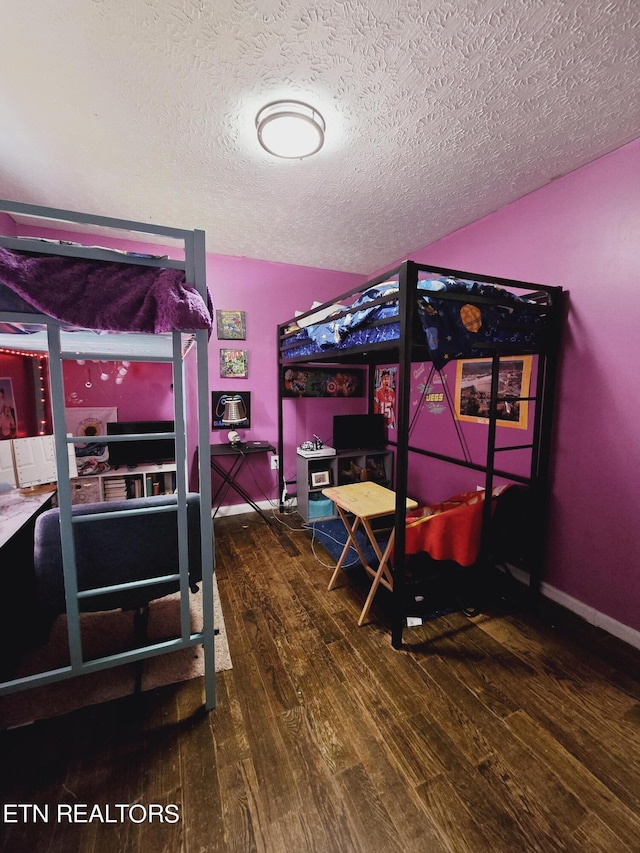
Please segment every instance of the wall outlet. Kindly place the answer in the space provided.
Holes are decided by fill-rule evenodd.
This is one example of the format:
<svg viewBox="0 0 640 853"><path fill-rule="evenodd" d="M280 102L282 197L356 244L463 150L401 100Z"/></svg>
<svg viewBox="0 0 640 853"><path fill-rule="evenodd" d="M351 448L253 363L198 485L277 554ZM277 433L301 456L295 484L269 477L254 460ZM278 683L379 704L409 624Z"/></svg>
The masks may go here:
<svg viewBox="0 0 640 853"><path fill-rule="evenodd" d="M272 470L278 470L279 468L279 456L275 454L273 456L272 454L270 461Z"/></svg>

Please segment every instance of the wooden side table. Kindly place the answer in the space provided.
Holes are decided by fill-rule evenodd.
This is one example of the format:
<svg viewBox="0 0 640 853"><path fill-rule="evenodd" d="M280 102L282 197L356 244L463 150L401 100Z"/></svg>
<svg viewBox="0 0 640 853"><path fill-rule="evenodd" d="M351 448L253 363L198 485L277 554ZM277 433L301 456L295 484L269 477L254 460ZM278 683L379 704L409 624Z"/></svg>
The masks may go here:
<svg viewBox="0 0 640 853"><path fill-rule="evenodd" d="M366 619L378 587L381 583L387 590L393 591L393 578L388 563L393 547L396 529L392 529L384 551L381 551L370 523L372 519L395 514L396 496L394 491L376 483L367 481L323 489L321 493L333 501L344 524L348 537L328 586L328 591L333 589L347 556L350 546L354 547L365 570L373 579L368 595L358 621L359 627ZM356 531L361 525L364 529L378 559L379 563L377 569L369 565L355 536ZM407 498L406 503L407 510L418 507L417 501ZM351 525L348 514L355 516Z"/></svg>

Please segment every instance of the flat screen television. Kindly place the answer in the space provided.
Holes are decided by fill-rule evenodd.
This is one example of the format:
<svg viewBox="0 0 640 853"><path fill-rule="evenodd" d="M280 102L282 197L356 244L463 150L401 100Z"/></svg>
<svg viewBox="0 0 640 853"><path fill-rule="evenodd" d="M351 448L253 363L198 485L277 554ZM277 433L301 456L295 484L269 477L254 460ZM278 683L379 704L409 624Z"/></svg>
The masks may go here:
<svg viewBox="0 0 640 853"><path fill-rule="evenodd" d="M386 445L386 430L384 414L352 414L350 415L336 415L333 419L333 445L336 450L356 450L383 449Z"/></svg>
<svg viewBox="0 0 640 853"><path fill-rule="evenodd" d="M113 467L125 466L132 467L142 464L161 464L175 461L175 443L173 438L156 438L154 439L137 439L109 442L109 464ZM107 435L146 434L169 432L174 432L174 421L132 421L130 422L107 422Z"/></svg>

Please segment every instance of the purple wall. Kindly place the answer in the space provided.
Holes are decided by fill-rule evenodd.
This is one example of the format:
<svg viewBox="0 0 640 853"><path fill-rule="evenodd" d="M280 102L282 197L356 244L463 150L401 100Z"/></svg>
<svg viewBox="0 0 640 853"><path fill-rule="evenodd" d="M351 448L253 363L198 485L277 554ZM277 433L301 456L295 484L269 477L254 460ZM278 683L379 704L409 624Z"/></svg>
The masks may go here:
<svg viewBox="0 0 640 853"><path fill-rule="evenodd" d="M636 485L640 477L640 417L634 329L640 317L640 205L640 139L411 255L414 260L441 266L565 287L569 292L569 313L564 335L556 424L552 482L552 503L547 581L565 594L634 630L640 630L640 540L638 536Z"/></svg>
<svg viewBox="0 0 640 853"><path fill-rule="evenodd" d="M209 347L209 375L212 390L245 390L251 392L251 428L237 430L244 440L268 440L277 446L278 430L277 396L278 392L276 325L293 317L296 310L307 311L313 302L327 300L354 287L363 280L363 276L241 258L209 255L207 259L207 281L213 295L216 309L246 311L246 341L219 341L214 330ZM325 439L330 436L333 412L365 411L366 402L364 398L357 400L338 400L310 399L285 401L285 451L282 469L287 480L295 479L295 447L316 433ZM267 498L277 501L277 472L270 470L268 457L254 457L239 482L258 502ZM219 379L219 350L228 347L248 350L248 379ZM211 443L227 441L227 431L214 430ZM230 493L225 502L231 504L241 500Z"/></svg>
<svg viewBox="0 0 640 853"><path fill-rule="evenodd" d="M104 364L88 361L83 366L69 360L63 364L63 371L66 394L65 407L97 407L114 406L118 408L118 419L122 421L151 419L168 420L173 419L173 405L171 395L172 371L170 365L162 364L131 362L121 384L115 384L115 373L121 362L108 362ZM100 381L100 375L104 369L111 377L106 381ZM86 387L86 381L91 381L91 388Z"/></svg>

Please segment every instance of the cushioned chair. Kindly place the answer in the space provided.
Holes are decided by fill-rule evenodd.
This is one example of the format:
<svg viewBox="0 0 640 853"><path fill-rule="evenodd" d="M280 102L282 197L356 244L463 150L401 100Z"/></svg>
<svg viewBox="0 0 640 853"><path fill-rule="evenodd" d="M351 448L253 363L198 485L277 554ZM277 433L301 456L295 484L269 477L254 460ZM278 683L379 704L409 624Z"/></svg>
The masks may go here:
<svg viewBox="0 0 640 853"><path fill-rule="evenodd" d="M117 511L176 504L176 495L168 495L73 506L73 516L97 513L102 517L73 525L79 591L178 573L178 558L177 512L148 513L131 516L117 516ZM36 521L34 563L40 611L49 629L57 616L66 612L59 518L59 509L52 509L42 514ZM149 602L178 591L180 583L176 580L79 599L80 611L134 610L136 643L141 645L145 638ZM195 592L202 575L200 540L200 499L198 494L187 494L188 559L190 588Z"/></svg>

